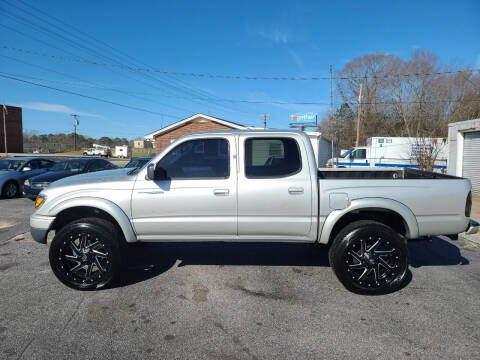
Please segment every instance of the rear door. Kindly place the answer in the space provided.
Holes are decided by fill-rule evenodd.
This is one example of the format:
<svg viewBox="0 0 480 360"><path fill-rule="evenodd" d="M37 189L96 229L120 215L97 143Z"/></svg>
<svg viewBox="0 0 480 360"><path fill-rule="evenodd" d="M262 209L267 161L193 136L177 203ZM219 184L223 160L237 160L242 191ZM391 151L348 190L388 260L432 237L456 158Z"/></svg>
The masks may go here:
<svg viewBox="0 0 480 360"><path fill-rule="evenodd" d="M239 137L239 151L240 155L238 181L238 232L240 239L258 239L275 240L304 239L310 231L312 224L312 183L308 162L301 159L307 159L305 147L299 136L253 135L244 134Z"/></svg>
<svg viewBox="0 0 480 360"><path fill-rule="evenodd" d="M105 164L104 165L104 160L99 159L89 160L86 168L86 172L94 172L102 170L104 170Z"/></svg>
<svg viewBox="0 0 480 360"><path fill-rule="evenodd" d="M148 240L213 240L234 239L237 235L237 191L236 152L235 135L223 135L210 138L203 137L195 139L180 141L155 164L166 171L169 180L146 180L144 176L138 176L132 197L132 220L139 239Z"/></svg>

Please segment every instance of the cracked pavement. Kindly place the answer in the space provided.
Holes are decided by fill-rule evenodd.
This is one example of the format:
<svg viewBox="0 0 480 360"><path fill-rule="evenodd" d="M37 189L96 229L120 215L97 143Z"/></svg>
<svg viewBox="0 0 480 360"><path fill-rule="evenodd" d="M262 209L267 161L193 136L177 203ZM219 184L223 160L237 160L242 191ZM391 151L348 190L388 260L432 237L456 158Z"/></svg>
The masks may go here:
<svg viewBox="0 0 480 360"><path fill-rule="evenodd" d="M427 241L415 241L409 243L411 276L403 288L395 293L383 296L359 296L345 290L329 268L325 249L310 245L284 244L249 244L207 243L140 245L130 249L128 265L121 279L111 288L99 291L81 292L67 288L54 277L48 262L48 246L35 243L28 232L28 217L34 211L31 200L19 198L0 201L0 359L50 359L54 358L109 359L127 358L222 359L341 359L351 357L363 359L390 358L429 358L442 359L479 357L480 348L480 249L463 242L440 237Z"/></svg>

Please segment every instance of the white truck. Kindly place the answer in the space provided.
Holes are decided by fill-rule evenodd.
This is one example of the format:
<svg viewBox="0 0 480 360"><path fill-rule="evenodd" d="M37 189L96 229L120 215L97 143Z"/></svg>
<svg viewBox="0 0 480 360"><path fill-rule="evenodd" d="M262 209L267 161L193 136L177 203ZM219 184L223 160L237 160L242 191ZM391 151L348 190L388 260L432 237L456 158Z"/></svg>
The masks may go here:
<svg viewBox="0 0 480 360"><path fill-rule="evenodd" d="M115 156L118 158L128 158L131 156L131 152L129 147L127 146L129 145L122 145L118 146L115 146Z"/></svg>
<svg viewBox="0 0 480 360"><path fill-rule="evenodd" d="M65 284L76 289L94 289L109 285L119 273L123 259L129 256L129 245L139 242L211 241L320 243L328 246L330 264L338 278L349 289L359 293L376 294L395 291L405 279L408 265L407 240L431 235L455 235L464 231L472 233L477 230L469 220L472 202L470 180L461 178L411 169L318 169L310 140L305 133L296 131L228 130L187 134L168 146L141 168L113 170L69 177L55 182L39 194L35 204L36 210L30 218L31 233L36 242L45 243L49 232L56 231L48 252L53 273Z"/></svg>
<svg viewBox="0 0 480 360"><path fill-rule="evenodd" d="M93 147L84 150L83 153L84 156L96 156L109 157L112 155L110 147L108 146L101 145L97 144L93 144Z"/></svg>
<svg viewBox="0 0 480 360"><path fill-rule="evenodd" d="M427 139L403 137L373 137L367 139L367 146L354 147L344 152L337 159L336 157L330 158L327 162L327 167L386 167L409 168L418 168L417 154L428 153L435 158L434 169L440 171L445 171L447 167L448 149L448 145L445 139L439 138Z"/></svg>

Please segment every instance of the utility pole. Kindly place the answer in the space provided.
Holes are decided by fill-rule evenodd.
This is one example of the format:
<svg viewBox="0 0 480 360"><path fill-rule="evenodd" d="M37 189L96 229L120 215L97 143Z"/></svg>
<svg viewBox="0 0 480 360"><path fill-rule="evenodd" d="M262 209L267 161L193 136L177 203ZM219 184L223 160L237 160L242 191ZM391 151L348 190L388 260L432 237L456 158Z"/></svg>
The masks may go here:
<svg viewBox="0 0 480 360"><path fill-rule="evenodd" d="M361 111L362 110L361 106L362 98L362 90L363 84L360 84L360 87L358 100L357 119L356 138L356 145L354 146L358 147L359 146L360 132Z"/></svg>
<svg viewBox="0 0 480 360"><path fill-rule="evenodd" d="M330 123L332 131L331 132L331 157L333 161L334 153L334 138L335 136L333 124L333 85L332 87L333 81L332 70L332 66L331 63L329 67L330 73ZM337 164L338 162L338 158L336 162Z"/></svg>
<svg viewBox="0 0 480 360"><path fill-rule="evenodd" d="M79 124L78 117L78 116L79 115L75 114L70 115L74 118L74 151L76 151L76 129Z"/></svg>
<svg viewBox="0 0 480 360"><path fill-rule="evenodd" d="M268 128L267 127L267 121L269 117L269 114L265 113L260 115L263 116L263 119L264 129Z"/></svg>
<svg viewBox="0 0 480 360"><path fill-rule="evenodd" d="M4 143L5 149L4 147L5 152L5 156L8 156L7 141L6 124L6 111L8 115L7 109L4 103L2 109L3 117L4 135Z"/></svg>

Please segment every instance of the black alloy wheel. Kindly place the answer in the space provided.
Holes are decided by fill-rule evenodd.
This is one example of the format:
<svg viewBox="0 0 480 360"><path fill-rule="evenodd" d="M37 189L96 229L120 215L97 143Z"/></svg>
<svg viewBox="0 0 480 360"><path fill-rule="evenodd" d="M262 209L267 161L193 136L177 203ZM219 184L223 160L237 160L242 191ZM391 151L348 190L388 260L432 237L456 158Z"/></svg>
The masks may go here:
<svg viewBox="0 0 480 360"><path fill-rule="evenodd" d="M52 269L59 280L71 288L82 290L91 290L104 287L111 283L119 271L120 265L120 254L118 236L115 227L109 222L102 219L92 218L84 218L65 225L55 236L50 247L49 257Z"/></svg>
<svg viewBox="0 0 480 360"><path fill-rule="evenodd" d="M408 265L408 252L405 239L386 225L373 221L357 221L344 228L336 237L329 252L330 263L337 276L347 289L357 293L368 294L384 294L396 290L402 283L406 276Z"/></svg>

